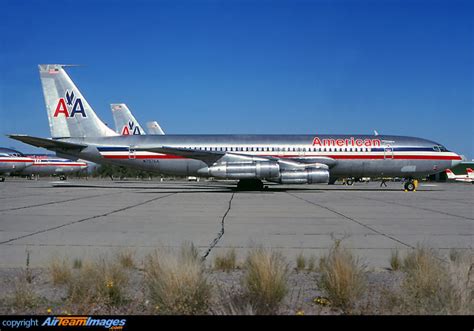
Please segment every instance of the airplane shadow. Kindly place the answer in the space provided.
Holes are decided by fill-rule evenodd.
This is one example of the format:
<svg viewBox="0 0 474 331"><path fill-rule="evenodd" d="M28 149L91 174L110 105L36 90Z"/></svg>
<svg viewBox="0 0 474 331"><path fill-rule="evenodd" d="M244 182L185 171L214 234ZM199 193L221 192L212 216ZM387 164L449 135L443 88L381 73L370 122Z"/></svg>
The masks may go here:
<svg viewBox="0 0 474 331"><path fill-rule="evenodd" d="M236 193L265 193L288 192L295 192L320 193L332 191L339 192L400 192L404 190L401 188L369 188L341 187L333 188L311 187L279 187L279 185L265 185L264 190L240 189L233 185L180 185L164 184L168 186L155 185L143 186L145 185L129 186L121 186L124 184L115 186L107 185L73 184L62 183L60 184L53 184L53 187L64 188L88 188L111 189L115 190L119 189L126 190L145 190L137 193L184 193L188 194L203 193L227 193L231 192ZM424 188L416 190L425 192L432 191L443 191L439 189L422 190ZM133 184L133 182L127 182L127 184Z"/></svg>

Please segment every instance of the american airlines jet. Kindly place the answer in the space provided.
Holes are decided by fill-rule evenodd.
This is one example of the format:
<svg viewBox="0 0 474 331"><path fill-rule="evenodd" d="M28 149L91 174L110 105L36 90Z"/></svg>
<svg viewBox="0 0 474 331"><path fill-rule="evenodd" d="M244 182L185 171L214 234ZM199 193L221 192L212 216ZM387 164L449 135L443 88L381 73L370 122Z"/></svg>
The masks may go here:
<svg viewBox="0 0 474 331"><path fill-rule="evenodd" d="M25 135L10 135L10 137L31 145L48 149L64 155L73 156L98 163L112 163L171 175L212 177L239 180L238 187L263 188L262 180L283 184L307 184L332 182L339 177L402 177L406 179L405 189L411 191L415 189L414 180L446 170L461 162L461 157L437 142L419 138L402 136L349 134L343 135L228 135L118 135L101 121L65 71L63 65L39 65L40 74L52 138L42 138Z"/></svg>
<svg viewBox="0 0 474 331"><path fill-rule="evenodd" d="M7 148L0 148L0 182L4 182L6 178L2 175L8 175L12 173L18 172L30 166L34 163L34 160L30 158L15 150Z"/></svg>
<svg viewBox="0 0 474 331"><path fill-rule="evenodd" d="M7 175L12 174L32 176L33 175L58 175L61 180L65 180L67 175L87 168L88 166L86 162L78 161L73 161L69 159L54 157L47 155L26 155L16 150L5 148L0 148L0 174L3 174ZM1 176L0 179L1 182L5 181L5 177Z"/></svg>

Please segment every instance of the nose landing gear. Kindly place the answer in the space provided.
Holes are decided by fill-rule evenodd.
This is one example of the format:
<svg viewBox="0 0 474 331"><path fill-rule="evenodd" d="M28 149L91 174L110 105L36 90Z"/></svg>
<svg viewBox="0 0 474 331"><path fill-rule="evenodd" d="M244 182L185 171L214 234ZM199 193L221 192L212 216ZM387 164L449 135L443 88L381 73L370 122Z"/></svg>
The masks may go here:
<svg viewBox="0 0 474 331"><path fill-rule="evenodd" d="M418 180L414 179L409 179L404 185L405 192L407 192L416 191L416 190L418 187Z"/></svg>

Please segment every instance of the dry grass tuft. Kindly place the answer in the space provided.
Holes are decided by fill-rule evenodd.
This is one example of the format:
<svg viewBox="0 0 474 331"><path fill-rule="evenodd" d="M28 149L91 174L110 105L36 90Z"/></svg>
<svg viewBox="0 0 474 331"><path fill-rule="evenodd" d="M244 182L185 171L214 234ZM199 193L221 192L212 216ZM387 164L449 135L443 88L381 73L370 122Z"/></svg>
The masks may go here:
<svg viewBox="0 0 474 331"><path fill-rule="evenodd" d="M214 269L223 271L228 272L232 271L232 270L236 269L237 265L237 257L236 252L234 248L232 248L228 250L223 254L219 254L215 256L214 261Z"/></svg>
<svg viewBox="0 0 474 331"><path fill-rule="evenodd" d="M31 284L26 281L23 277L19 277L21 278L15 282L13 295L12 300L12 306L22 311L26 309L34 308L38 306L39 302L39 298L34 291Z"/></svg>
<svg viewBox="0 0 474 331"><path fill-rule="evenodd" d="M146 276L145 280L148 290L149 299L153 304L156 312L161 314L178 315L199 315L207 312L211 301L212 293L212 288L204 272L204 268L195 248L193 245L185 245L178 256L162 252L156 252L147 257L145 265L145 272Z"/></svg>
<svg viewBox="0 0 474 331"><path fill-rule="evenodd" d="M408 314L474 314L474 286L472 277L473 271L473 258L470 254L456 256L455 262L451 260L447 261L442 260L435 250L424 246L419 246L408 254L404 260L402 270L405 274L405 278L401 285L400 293L392 293L391 304L395 313Z"/></svg>
<svg viewBox="0 0 474 331"><path fill-rule="evenodd" d="M333 306L340 308L346 313L350 313L355 306L357 302L361 297L366 287L366 281L365 266L360 262L358 258L354 257L350 251L341 247L339 240L334 245L330 250L328 256L323 256L320 260L320 270L321 276L319 282L319 287L325 292Z"/></svg>
<svg viewBox="0 0 474 331"><path fill-rule="evenodd" d="M107 261L104 257L93 262L85 262L80 269L75 271L67 285L68 298L72 303L83 304L98 302L113 306L117 306L122 304L126 301L125 292L128 285L128 274L118 262L114 261Z"/></svg>
<svg viewBox="0 0 474 331"><path fill-rule="evenodd" d="M135 253L133 251L129 250L122 250L117 253L117 259L120 265L125 268L130 269L131 269L135 268L135 264L134 257Z"/></svg>
<svg viewBox="0 0 474 331"><path fill-rule="evenodd" d="M82 268L82 259L76 258L73 261L73 267L74 269L78 269Z"/></svg>
<svg viewBox="0 0 474 331"><path fill-rule="evenodd" d="M60 285L67 284L71 279L72 275L72 271L69 265L69 261L66 259L61 259L57 257L53 257L49 263L48 270L52 279L53 285Z"/></svg>
<svg viewBox="0 0 474 331"><path fill-rule="evenodd" d="M317 271L317 262L316 264L317 258L313 255L311 255L308 260L308 264L307 269L309 271Z"/></svg>
<svg viewBox="0 0 474 331"><path fill-rule="evenodd" d="M297 256L296 259L296 269L297 271L301 271L305 269L307 264L306 258L305 257L301 251Z"/></svg>
<svg viewBox="0 0 474 331"><path fill-rule="evenodd" d="M276 313L281 303L288 291L288 279L289 273L288 266L283 257L280 253L273 251L269 251L263 248L257 248L250 251L245 264L245 274L243 280L243 287L245 295L257 314L272 314Z"/></svg>
<svg viewBox="0 0 474 331"><path fill-rule="evenodd" d="M390 259L390 265L392 270L395 271L400 270L402 266L402 261L399 255L399 253L398 249L392 251Z"/></svg>

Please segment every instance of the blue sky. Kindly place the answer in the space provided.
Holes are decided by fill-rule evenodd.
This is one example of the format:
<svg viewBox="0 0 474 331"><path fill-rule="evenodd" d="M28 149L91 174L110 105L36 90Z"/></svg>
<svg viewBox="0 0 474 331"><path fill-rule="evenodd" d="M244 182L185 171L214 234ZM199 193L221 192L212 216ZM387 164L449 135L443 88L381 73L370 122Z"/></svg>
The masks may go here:
<svg viewBox="0 0 474 331"><path fill-rule="evenodd" d="M45 152L4 137L8 133L21 133L45 137L50 135L37 67L38 63L71 63L84 66L67 70L98 115L109 125L113 124L109 103L126 102L142 124L156 119L167 133L267 133L300 134L337 133L372 133L375 128L379 133L415 136L435 140L470 159L474 158L474 28L474 1L441 1L338 0L330 1L78 1L1 0L0 5L0 146L17 148L26 152Z"/></svg>

